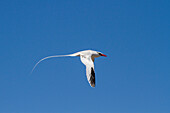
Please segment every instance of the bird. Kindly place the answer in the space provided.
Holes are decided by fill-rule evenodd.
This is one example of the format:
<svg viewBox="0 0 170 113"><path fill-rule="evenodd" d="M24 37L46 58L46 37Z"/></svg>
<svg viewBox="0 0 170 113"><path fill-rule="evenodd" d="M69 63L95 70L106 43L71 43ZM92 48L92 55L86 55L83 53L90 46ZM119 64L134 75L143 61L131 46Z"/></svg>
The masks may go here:
<svg viewBox="0 0 170 113"><path fill-rule="evenodd" d="M64 55L60 55L48 56L44 58L43 58L36 63L31 72L32 73L38 64L44 60L51 58L58 57L70 57L68 56L72 57L79 56L81 61L86 67L86 76L88 81L90 85L90 86L94 88L95 86L95 77L94 62L95 58L102 56L107 57L106 55L100 52L92 50L82 50L84 51L80 51L72 54Z"/></svg>

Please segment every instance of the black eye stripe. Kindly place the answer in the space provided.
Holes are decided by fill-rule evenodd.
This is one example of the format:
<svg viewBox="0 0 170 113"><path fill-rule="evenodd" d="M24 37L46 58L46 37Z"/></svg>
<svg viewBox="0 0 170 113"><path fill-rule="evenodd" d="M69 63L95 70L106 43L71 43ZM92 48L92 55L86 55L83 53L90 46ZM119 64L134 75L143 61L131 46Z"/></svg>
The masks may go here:
<svg viewBox="0 0 170 113"><path fill-rule="evenodd" d="M99 53L97 54L101 55L103 54Z"/></svg>

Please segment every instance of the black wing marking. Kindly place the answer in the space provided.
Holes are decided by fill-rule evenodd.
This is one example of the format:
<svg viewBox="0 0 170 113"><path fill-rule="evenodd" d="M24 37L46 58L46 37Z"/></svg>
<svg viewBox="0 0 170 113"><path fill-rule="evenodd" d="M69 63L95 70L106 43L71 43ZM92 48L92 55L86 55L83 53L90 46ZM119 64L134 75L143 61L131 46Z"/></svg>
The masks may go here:
<svg viewBox="0 0 170 113"><path fill-rule="evenodd" d="M91 74L90 79L90 83L92 87L95 87L95 73L93 68L91 66Z"/></svg>

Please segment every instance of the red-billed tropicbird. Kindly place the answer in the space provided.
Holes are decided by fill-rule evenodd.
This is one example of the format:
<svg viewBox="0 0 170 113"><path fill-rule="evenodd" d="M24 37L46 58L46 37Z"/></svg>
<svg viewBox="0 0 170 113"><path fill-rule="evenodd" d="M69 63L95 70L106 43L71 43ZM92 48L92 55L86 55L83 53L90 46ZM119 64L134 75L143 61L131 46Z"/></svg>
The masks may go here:
<svg viewBox="0 0 170 113"><path fill-rule="evenodd" d="M42 61L49 58L57 57L61 57L72 56L70 57L75 56L80 56L80 58L82 62L86 67L86 73L87 79L89 83L91 86L91 87L95 87L95 78L94 63L94 59L101 56L108 57L100 52L91 50L83 50L85 51L81 51L73 54L63 55L59 55L49 56L42 59L38 62L36 64L32 70L33 71L38 64Z"/></svg>

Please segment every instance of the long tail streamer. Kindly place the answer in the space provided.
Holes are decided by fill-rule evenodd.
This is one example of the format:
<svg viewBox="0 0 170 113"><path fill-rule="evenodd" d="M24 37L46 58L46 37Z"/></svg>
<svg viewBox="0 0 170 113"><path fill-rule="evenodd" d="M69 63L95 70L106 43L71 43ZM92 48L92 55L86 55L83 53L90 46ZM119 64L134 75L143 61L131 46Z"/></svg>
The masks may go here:
<svg viewBox="0 0 170 113"><path fill-rule="evenodd" d="M70 55L56 55L52 56L49 56L42 59L37 62L33 68L31 72L32 73L38 64L44 60L51 58L57 57L61 57L72 56Z"/></svg>

